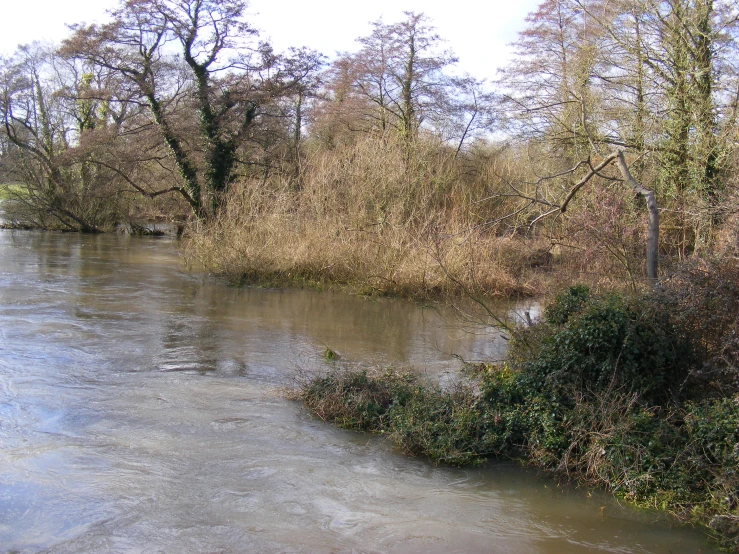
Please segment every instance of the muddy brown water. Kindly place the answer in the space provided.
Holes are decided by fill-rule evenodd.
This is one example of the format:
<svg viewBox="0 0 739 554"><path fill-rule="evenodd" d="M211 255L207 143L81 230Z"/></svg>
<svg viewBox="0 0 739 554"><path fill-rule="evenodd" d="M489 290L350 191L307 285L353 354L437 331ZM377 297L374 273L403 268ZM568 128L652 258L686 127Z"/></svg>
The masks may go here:
<svg viewBox="0 0 739 554"><path fill-rule="evenodd" d="M453 312L441 312L403 301L373 300L313 291L234 289L184 269L174 240L111 235L99 236L0 231L0 552L220 552L297 552L690 553L715 551L699 531L673 527L655 514L627 509L606 495L575 488L562 488L512 464L494 462L480 468L462 470L442 467L398 454L383 438L338 430L317 420L278 393L297 373L324 368L321 352L327 345L340 353L346 363L410 364L435 378L450 378L460 369L454 354L473 359L500 355L500 337L490 329L473 329Z"/></svg>

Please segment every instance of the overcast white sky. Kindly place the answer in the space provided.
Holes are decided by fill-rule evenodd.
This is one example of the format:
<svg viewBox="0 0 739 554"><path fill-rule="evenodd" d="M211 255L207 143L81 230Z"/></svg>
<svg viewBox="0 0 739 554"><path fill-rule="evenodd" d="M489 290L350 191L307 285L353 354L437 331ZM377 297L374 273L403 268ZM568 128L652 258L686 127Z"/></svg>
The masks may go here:
<svg viewBox="0 0 739 554"><path fill-rule="evenodd" d="M263 38L270 38L278 51L294 46L308 46L332 57L336 51L352 51L356 49L355 39L370 33L369 22L382 18L388 24L403 19L403 11L424 12L431 18L439 33L460 59L459 68L479 78L493 78L497 68L504 64L509 53L508 45L523 27L526 15L535 9L542 0L371 0L360 2L340 0L251 0L249 10L251 24L261 30ZM68 34L66 24L105 20L105 11L117 5L117 0L4 0L3 13L4 27L0 35L0 54L10 54L17 45L38 40L58 41Z"/></svg>

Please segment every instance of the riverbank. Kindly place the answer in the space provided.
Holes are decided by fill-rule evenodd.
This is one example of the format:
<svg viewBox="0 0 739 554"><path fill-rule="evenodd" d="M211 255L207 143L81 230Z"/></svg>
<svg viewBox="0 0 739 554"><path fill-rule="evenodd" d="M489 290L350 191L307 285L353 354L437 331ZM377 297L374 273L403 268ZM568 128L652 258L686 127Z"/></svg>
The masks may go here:
<svg viewBox="0 0 739 554"><path fill-rule="evenodd" d="M704 537L690 529L674 529L649 515L634 513L601 494L559 487L507 462L469 469L431 467L426 460L401 456L382 438L362 436L325 425L278 394L299 368L324 368L320 354L326 343L340 352L343 361L373 360L378 364L412 365L439 376L458 367L449 354L496 356L490 347L493 334L469 334L452 311L425 308L415 303L300 290L238 289L182 271L182 260L175 241L115 235L0 231L0 388L6 393L0 415L2 419L4 513L0 542L6 549L26 552L111 550L182 552L219 549L224 552L355 551L438 554L487 551L492 543L505 552L564 554L633 553L716 554Z"/></svg>
<svg viewBox="0 0 739 554"><path fill-rule="evenodd" d="M499 366L483 364L468 368L466 378L449 388L420 381L414 374L390 370L375 375L362 371L339 371L304 382L298 395L307 408L320 418L346 428L383 434L407 454L426 456L439 463L463 466L494 458L514 459L571 480L603 488L635 505L669 512L682 522L701 525L728 550L739 551L739 389L737 385L736 310L739 294L735 268L714 268L707 275L702 268L688 269L657 293L648 296L596 295L584 287L574 287L554 300L539 323L513 332L507 363ZM718 295L727 312L717 316L713 302Z"/></svg>
<svg viewBox="0 0 739 554"><path fill-rule="evenodd" d="M339 219L329 218L308 223L286 217L254 221L247 225L234 226L218 221L205 231L191 234L185 248L187 257L233 284L251 284L277 286L310 286L323 289L341 289L355 294L390 296L425 300L455 297L462 295L496 298L532 297L542 291L546 270L541 267L549 263L549 244L508 238L461 235L448 237L441 241L417 236L405 229L374 229L368 237L355 230L345 228Z"/></svg>
<svg viewBox="0 0 739 554"><path fill-rule="evenodd" d="M404 145L388 138L366 136L340 148L314 148L303 161L298 182L276 172L265 179L248 179L233 183L216 218L195 223L187 233L186 256L233 283L270 284L308 284L321 287L340 287L359 294L399 296L424 300L465 296L479 298L506 298L543 296L561 283L584 282L599 286L639 286L643 273L646 238L645 213L620 191L583 188L576 201L567 208L567 217L544 218L524 200L511 193L510 183L527 183L532 176L523 173L515 152L504 151L457 159L441 145L424 142L415 145L411 156ZM666 251L674 251L673 240L666 235L662 243Z"/></svg>

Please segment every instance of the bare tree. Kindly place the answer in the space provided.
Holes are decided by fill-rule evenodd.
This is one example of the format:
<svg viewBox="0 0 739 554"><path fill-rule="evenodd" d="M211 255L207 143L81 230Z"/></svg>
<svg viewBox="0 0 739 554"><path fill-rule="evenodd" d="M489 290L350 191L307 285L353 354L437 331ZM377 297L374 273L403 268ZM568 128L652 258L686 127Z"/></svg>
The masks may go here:
<svg viewBox="0 0 739 554"><path fill-rule="evenodd" d="M105 132L106 140L89 140L89 135L101 119L101 107L91 95L92 74L74 71L49 48L35 44L20 48L14 57L2 62L0 90L0 131L9 147L3 157L2 170L4 179L23 183L23 193L17 196L14 206L22 209L21 219L34 226L93 231L112 224L119 215L122 207L117 196L118 179L107 169L91 165L92 152L104 150L109 158L115 158L116 145L125 142L116 129ZM119 113L119 122L123 123L124 116Z"/></svg>
<svg viewBox="0 0 739 554"><path fill-rule="evenodd" d="M125 0L113 14L112 23L101 26L78 27L62 48L64 54L115 73L131 84L147 106L180 175L179 183L173 186L187 201L198 218L213 217L242 160L240 153L270 118L279 116L274 100L296 92L312 69L297 71L294 60L285 71L285 58L274 53L269 45L255 42L256 32L241 20L247 4L244 0ZM316 67L315 56L302 56L311 69ZM194 125L187 121L192 109L198 115ZM180 59L170 53L176 44L180 52Z"/></svg>
<svg viewBox="0 0 739 554"><path fill-rule="evenodd" d="M363 125L365 129L375 129L382 132L392 128L409 141L415 140L419 130L424 123L432 123L448 116L457 83L445 71L458 60L451 52L442 48L442 41L424 14L405 12L406 20L393 24L386 24L381 21L372 22L372 34L357 40L363 46L357 53L344 55L335 62L332 70L334 78L329 80L334 86L332 100L341 104L349 104L362 110Z"/></svg>
<svg viewBox="0 0 739 554"><path fill-rule="evenodd" d="M508 114L508 132L527 141L532 141L553 153L563 166L570 165L593 151L597 151L603 138L603 128L597 122L602 115L594 81L599 65L598 55L601 45L601 34L579 7L570 0L546 0L527 19L528 27L523 31L514 45L516 49L514 59L503 71L499 84Z"/></svg>
<svg viewBox="0 0 739 554"><path fill-rule="evenodd" d="M506 99L507 131L533 150L540 161L538 174L554 175L589 157L601 156L617 147L638 154L632 170L639 181L647 182L668 208L675 249L682 256L708 242L721 205L726 163L733 147L731 141L737 95L736 64L736 14L729 0L547 0L528 19L529 25L518 40L516 57L499 81Z"/></svg>
<svg viewBox="0 0 739 554"><path fill-rule="evenodd" d="M626 162L623 150L616 150L603 157L599 163L593 164L590 158L579 162L573 167L559 173L545 176L537 180L529 190L508 182L507 190L503 195L512 198L520 199L523 204L504 217L509 217L537 207L543 207L545 211L532 218L529 224L530 229L549 216L565 213L571 203L583 187L596 177L614 180L618 179L603 173L610 165L615 165L621 176L621 181L628 185L632 192L644 198L648 213L646 256L646 275L654 283L658 277L659 239L659 211L655 193L638 183L634 178ZM550 190L545 192L542 185L547 181L566 179L579 173L581 177L560 196L553 196Z"/></svg>

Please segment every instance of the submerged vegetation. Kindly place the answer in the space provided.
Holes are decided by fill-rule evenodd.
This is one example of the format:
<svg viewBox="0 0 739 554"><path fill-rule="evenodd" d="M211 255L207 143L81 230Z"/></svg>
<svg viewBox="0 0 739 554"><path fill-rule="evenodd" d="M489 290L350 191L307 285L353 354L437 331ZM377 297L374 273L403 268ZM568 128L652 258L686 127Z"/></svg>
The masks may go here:
<svg viewBox="0 0 739 554"><path fill-rule="evenodd" d="M703 524L728 547L739 548L739 386L737 332L739 321L736 310L722 310L739 302L739 266L688 268L656 294L594 293L585 286L575 286L558 295L547 307L540 322L514 330L506 363L501 365L481 364L467 368L466 377L449 388L427 383L414 374L390 369L374 375L363 370L337 370L303 383L300 395L307 408L323 419L343 427L384 434L406 453L426 456L438 462L455 465L477 464L491 457L517 458L537 467L604 488L636 504L669 511L682 520ZM713 321L713 325L694 326L698 320Z"/></svg>

